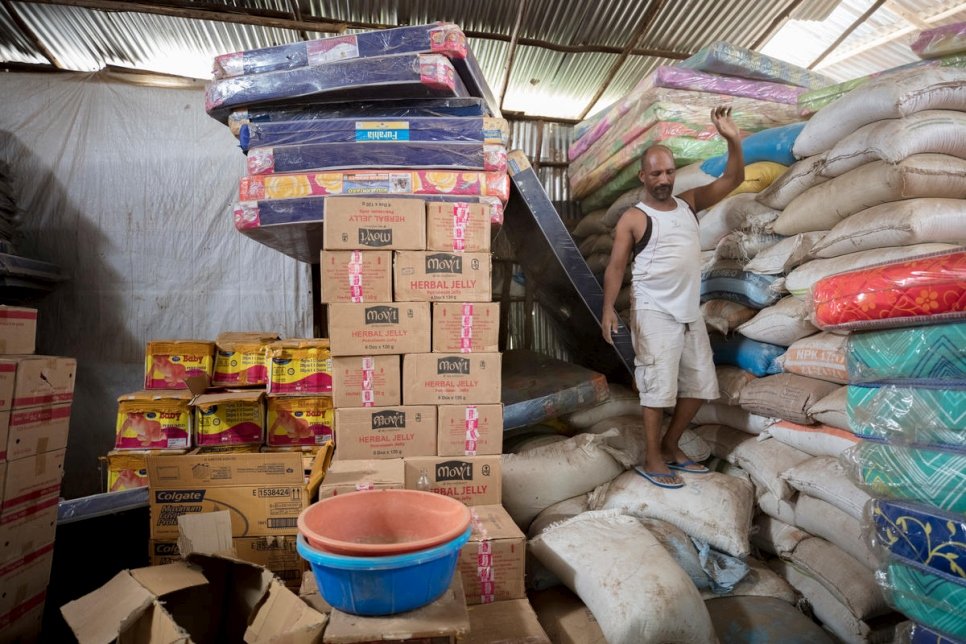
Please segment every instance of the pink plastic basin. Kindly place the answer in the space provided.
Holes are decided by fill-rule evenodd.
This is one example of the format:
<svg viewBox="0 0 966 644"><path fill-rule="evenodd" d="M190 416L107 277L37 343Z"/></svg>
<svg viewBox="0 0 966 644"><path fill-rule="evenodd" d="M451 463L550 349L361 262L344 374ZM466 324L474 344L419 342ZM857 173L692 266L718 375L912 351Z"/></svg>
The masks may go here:
<svg viewBox="0 0 966 644"><path fill-rule="evenodd" d="M417 551L437 546L456 538L466 530L470 521L470 510L459 501L437 494L423 491L390 489L365 491L342 494L322 500L306 508L298 518L298 529L311 546L331 553L350 556L387 556Z"/></svg>

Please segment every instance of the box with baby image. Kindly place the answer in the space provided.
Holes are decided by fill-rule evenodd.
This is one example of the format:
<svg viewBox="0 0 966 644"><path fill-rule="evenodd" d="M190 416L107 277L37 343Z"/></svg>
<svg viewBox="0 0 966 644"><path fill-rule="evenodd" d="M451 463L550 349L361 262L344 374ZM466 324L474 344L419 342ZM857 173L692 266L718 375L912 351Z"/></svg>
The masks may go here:
<svg viewBox="0 0 966 644"><path fill-rule="evenodd" d="M145 355L145 389L188 389L187 379L195 377L210 380L213 374L215 346L213 342L202 340L152 340L147 343Z"/></svg>
<svg viewBox="0 0 966 644"><path fill-rule="evenodd" d="M393 255L392 251L371 251L348 250L344 251L322 251L320 258L321 284L321 303L345 303L386 302L393 301L392 280L392 271Z"/></svg>
<svg viewBox="0 0 966 644"><path fill-rule="evenodd" d="M489 253L457 253L437 251L397 251L395 255L394 274L394 300L398 302L429 301L474 302L488 302L492 300L491 283L491 257Z"/></svg>
<svg viewBox="0 0 966 644"><path fill-rule="evenodd" d="M345 407L366 407L399 405L401 401L400 355L377 355L375 356L346 356L333 358L333 404L336 408Z"/></svg>
<svg viewBox="0 0 966 644"><path fill-rule="evenodd" d="M123 395L118 398L118 407L116 425L115 450L178 449L191 447L193 415L190 405L193 396L188 390L180 391L176 390L162 391L141 391Z"/></svg>
<svg viewBox="0 0 966 644"><path fill-rule="evenodd" d="M332 390L332 368L329 339L310 338L312 339L291 339L268 344L269 376L267 390L268 394L289 394L308 395L329 394Z"/></svg>
<svg viewBox="0 0 966 644"><path fill-rule="evenodd" d="M224 393L199 395L193 400L195 445L202 447L220 445L259 445L264 441L265 429L265 414L264 393L260 391L238 391Z"/></svg>
<svg viewBox="0 0 966 644"><path fill-rule="evenodd" d="M434 455L436 451L436 439L437 415L435 406L397 407L343 408L335 410L337 442L336 458L340 460L394 458L413 456Z"/></svg>
<svg viewBox="0 0 966 644"><path fill-rule="evenodd" d="M266 444L273 447L319 446L333 441L334 433L333 401L329 396L280 396L270 395L267 399L267 431Z"/></svg>
<svg viewBox="0 0 966 644"><path fill-rule="evenodd" d="M148 480L146 459L149 454L160 456L177 456L187 454L189 450L185 449L177 450L112 450L99 459L106 472L106 491L112 492L148 486Z"/></svg>
<svg viewBox="0 0 966 644"><path fill-rule="evenodd" d="M265 386L268 381L268 371L267 348L269 344L279 340L279 334L270 332L226 332L218 335L215 341L216 348L213 375L211 384L215 387L234 387Z"/></svg>

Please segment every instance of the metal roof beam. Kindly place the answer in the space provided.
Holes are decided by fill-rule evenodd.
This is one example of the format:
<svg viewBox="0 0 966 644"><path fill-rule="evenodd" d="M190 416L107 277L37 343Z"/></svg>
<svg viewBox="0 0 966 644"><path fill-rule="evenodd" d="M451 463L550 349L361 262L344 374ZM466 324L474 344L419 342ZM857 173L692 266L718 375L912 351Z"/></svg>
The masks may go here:
<svg viewBox="0 0 966 644"><path fill-rule="evenodd" d="M37 49L49 62L52 66L58 69L64 68L54 55L44 44L37 35L21 17L17 12L16 9L9 0L2 0L3 6L17 27L22 33Z"/></svg>
<svg viewBox="0 0 966 644"><path fill-rule="evenodd" d="M861 15L825 50L808 66L809 71L813 69L844 42L849 36L881 7L887 0L877 0Z"/></svg>
<svg viewBox="0 0 966 644"><path fill-rule="evenodd" d="M501 112L503 107L505 95L507 90L517 46L517 39L523 16L525 12L526 0L518 0L518 10L511 37L510 44L505 61L501 86L498 98L498 102Z"/></svg>

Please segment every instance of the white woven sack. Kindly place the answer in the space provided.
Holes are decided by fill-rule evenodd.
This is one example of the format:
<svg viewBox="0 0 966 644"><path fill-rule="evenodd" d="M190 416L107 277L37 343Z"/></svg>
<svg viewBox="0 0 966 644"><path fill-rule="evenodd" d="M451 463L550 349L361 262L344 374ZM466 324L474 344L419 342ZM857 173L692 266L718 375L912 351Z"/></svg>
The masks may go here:
<svg viewBox="0 0 966 644"><path fill-rule="evenodd" d="M715 299L704 302L701 306L702 317L708 330L713 331L726 335L739 325L751 319L756 314L756 310L738 303L719 299Z"/></svg>
<svg viewBox="0 0 966 644"><path fill-rule="evenodd" d="M784 239L772 246L761 251L749 262L744 266L745 270L754 273L766 275L776 275L788 272L808 260L813 246L824 237L827 231L817 231L806 233L801 233Z"/></svg>
<svg viewBox="0 0 966 644"><path fill-rule="evenodd" d="M813 458L787 470L784 475L785 480L795 489L801 493L827 502L858 520L862 520L864 516L864 509L871 497L868 493L855 485L837 458L825 456Z"/></svg>
<svg viewBox="0 0 966 644"><path fill-rule="evenodd" d="M778 219L779 215L778 211L756 202L754 193L744 193L728 197L703 213L699 213L699 235L702 250L713 250L722 239L732 231L741 230L751 232L770 233L771 223Z"/></svg>
<svg viewBox="0 0 966 644"><path fill-rule="evenodd" d="M750 552L748 540L754 506L753 488L749 483L741 479L713 472L703 474L679 473L685 482L685 487L676 489L666 489L654 485L634 471L629 471L593 491L589 498L590 510L617 510L637 517L662 520L675 526L696 539L707 542L716 548L737 557L745 556Z"/></svg>
<svg viewBox="0 0 966 644"><path fill-rule="evenodd" d="M827 502L807 495L799 495L796 504L796 524L801 530L826 540L848 554L870 571L874 571L880 563L875 555L870 549L864 536L860 521Z"/></svg>
<svg viewBox="0 0 966 644"><path fill-rule="evenodd" d="M802 338L815 334L819 330L810 322L810 312L808 304L800 299L789 296L784 298L774 305L763 309L752 319L737 328L737 332L748 338L758 341L787 347Z"/></svg>
<svg viewBox="0 0 966 644"><path fill-rule="evenodd" d="M774 234L737 231L732 231L719 241L714 250L717 258L726 259L735 259L745 264L752 260L760 251L773 246L784 238Z"/></svg>
<svg viewBox="0 0 966 644"><path fill-rule="evenodd" d="M812 249L813 256L819 258L835 257L849 253L881 248L906 246L922 243L966 244L966 199L918 198L878 205L852 215L838 224L819 242Z"/></svg>
<svg viewBox="0 0 966 644"><path fill-rule="evenodd" d="M848 431L822 424L804 425L782 420L769 427L767 432L772 438L812 456L829 456L836 457L848 448L852 447L859 442L859 438Z"/></svg>
<svg viewBox="0 0 966 644"><path fill-rule="evenodd" d="M755 375L738 367L730 365L719 365L715 367L716 377L719 389L719 398L714 401L720 404L727 405L736 406L740 405L740 394L742 389L747 385L757 379Z"/></svg>
<svg viewBox="0 0 966 644"><path fill-rule="evenodd" d="M755 435L760 434L779 419L753 414L737 406L706 402L697 411L691 422L696 425L723 425L734 428L746 433Z"/></svg>
<svg viewBox="0 0 966 644"><path fill-rule="evenodd" d="M938 109L958 111L966 111L966 71L951 67L929 67L912 69L871 80L841 97L813 115L795 141L793 151L796 157L803 158L829 150L837 143L868 123L888 119L896 119L921 111Z"/></svg>
<svg viewBox="0 0 966 644"><path fill-rule="evenodd" d="M687 644L717 641L709 615L694 584L653 535L635 518L612 512L588 512L549 528L528 543L535 556L577 594L594 615L609 644L636 644L654 642Z"/></svg>
<svg viewBox="0 0 966 644"><path fill-rule="evenodd" d="M755 519L751 539L752 545L770 554L782 557L787 557L794 551L798 544L811 536L794 525L783 522L766 514L760 514Z"/></svg>
<svg viewBox="0 0 966 644"><path fill-rule="evenodd" d="M533 538L541 533L549 526L555 523L569 519L589 510L588 494L582 494L575 497L561 501L545 509L531 522L528 533L528 538Z"/></svg>
<svg viewBox="0 0 966 644"><path fill-rule="evenodd" d="M706 600L721 597L755 596L760 597L773 597L794 605L798 599L795 591L789 583L759 560L750 557L745 561L749 567L749 571L745 578L729 593L723 595L707 590L700 591L702 598Z"/></svg>
<svg viewBox="0 0 966 644"><path fill-rule="evenodd" d="M646 442L643 427L643 417L638 413L618 416L600 421L585 431L589 434L602 434L616 430L618 435L610 434L606 441L608 445L618 450L617 454L626 459L621 463L627 467L643 462L646 451ZM679 441L679 446L688 458L697 462L703 461L711 457L710 446L690 429L685 429ZM665 417L662 424L662 434L666 433L671 418Z"/></svg>
<svg viewBox="0 0 966 644"><path fill-rule="evenodd" d="M825 153L799 160L788 168L786 172L756 196L756 200L760 203L776 210L783 210L795 198L807 190L828 180L822 173L826 157Z"/></svg>
<svg viewBox="0 0 966 644"><path fill-rule="evenodd" d="M847 386L842 386L812 405L808 410L808 415L817 422L845 430L850 430L847 412Z"/></svg>
<svg viewBox="0 0 966 644"><path fill-rule="evenodd" d="M640 414L640 399L638 394L619 384L608 383L609 397L600 404L562 416L562 421L570 427L579 430L584 430L603 420L617 416L629 414Z"/></svg>
<svg viewBox="0 0 966 644"><path fill-rule="evenodd" d="M821 332L801 339L791 344L786 352L776 360L783 372L790 373L840 384L848 383L848 374L846 366L846 348L849 335Z"/></svg>
<svg viewBox="0 0 966 644"><path fill-rule="evenodd" d="M603 218L606 213L605 209L593 211L582 217L572 231L572 237L582 239L594 235L605 233L609 233L613 227L606 226L603 222Z"/></svg>
<svg viewBox="0 0 966 644"><path fill-rule="evenodd" d="M781 500L771 493L766 492L759 496L757 502L761 511L768 516L782 522L790 525L794 525L795 519L795 507L794 502L786 500Z"/></svg>

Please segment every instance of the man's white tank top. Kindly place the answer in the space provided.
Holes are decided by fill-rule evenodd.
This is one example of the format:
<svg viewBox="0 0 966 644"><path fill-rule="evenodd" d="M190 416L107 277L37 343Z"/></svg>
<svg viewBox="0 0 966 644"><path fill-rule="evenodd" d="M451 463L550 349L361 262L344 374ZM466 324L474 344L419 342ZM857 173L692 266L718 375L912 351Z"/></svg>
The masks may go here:
<svg viewBox="0 0 966 644"><path fill-rule="evenodd" d="M646 206L641 202L634 206L650 216L652 229L650 238L644 249L633 259L631 308L661 311L672 316L677 322L686 323L697 321L700 313L701 248L697 221L687 202L674 196L677 208L670 211L657 210Z"/></svg>

